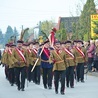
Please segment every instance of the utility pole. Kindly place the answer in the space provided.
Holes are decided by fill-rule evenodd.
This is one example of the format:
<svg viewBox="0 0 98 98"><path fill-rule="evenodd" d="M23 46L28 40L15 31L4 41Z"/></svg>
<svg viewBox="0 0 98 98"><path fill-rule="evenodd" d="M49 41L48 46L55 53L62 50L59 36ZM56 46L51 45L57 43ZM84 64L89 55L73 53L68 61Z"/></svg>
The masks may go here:
<svg viewBox="0 0 98 98"><path fill-rule="evenodd" d="M39 21L39 36L41 36L42 35L41 30L41 21Z"/></svg>
<svg viewBox="0 0 98 98"><path fill-rule="evenodd" d="M23 24L22 26L22 31L23 29Z"/></svg>

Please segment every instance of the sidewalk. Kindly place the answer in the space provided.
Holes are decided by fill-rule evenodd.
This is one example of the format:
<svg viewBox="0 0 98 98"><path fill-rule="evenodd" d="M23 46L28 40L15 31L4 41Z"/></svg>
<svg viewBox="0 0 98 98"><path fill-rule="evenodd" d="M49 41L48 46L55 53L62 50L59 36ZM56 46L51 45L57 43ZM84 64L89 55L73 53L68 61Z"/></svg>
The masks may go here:
<svg viewBox="0 0 98 98"><path fill-rule="evenodd" d="M88 72L87 74L91 76L95 76L98 77L98 72Z"/></svg>

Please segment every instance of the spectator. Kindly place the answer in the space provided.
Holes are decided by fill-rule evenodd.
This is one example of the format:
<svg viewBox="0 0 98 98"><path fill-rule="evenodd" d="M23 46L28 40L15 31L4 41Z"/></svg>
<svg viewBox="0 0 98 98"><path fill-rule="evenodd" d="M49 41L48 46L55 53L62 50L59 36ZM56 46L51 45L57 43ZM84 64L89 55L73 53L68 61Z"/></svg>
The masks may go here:
<svg viewBox="0 0 98 98"><path fill-rule="evenodd" d="M90 41L88 41L84 43L84 47L85 47L87 51L90 45Z"/></svg>
<svg viewBox="0 0 98 98"><path fill-rule="evenodd" d="M98 71L98 38L95 42L96 48L95 49L94 62L94 69L91 71Z"/></svg>
<svg viewBox="0 0 98 98"><path fill-rule="evenodd" d="M1 49L0 52L0 61L2 56L1 55Z"/></svg>
<svg viewBox="0 0 98 98"><path fill-rule="evenodd" d="M90 44L87 48L88 61L88 70L91 71L93 70L93 67L92 66L94 57L95 47L94 40L90 40Z"/></svg>

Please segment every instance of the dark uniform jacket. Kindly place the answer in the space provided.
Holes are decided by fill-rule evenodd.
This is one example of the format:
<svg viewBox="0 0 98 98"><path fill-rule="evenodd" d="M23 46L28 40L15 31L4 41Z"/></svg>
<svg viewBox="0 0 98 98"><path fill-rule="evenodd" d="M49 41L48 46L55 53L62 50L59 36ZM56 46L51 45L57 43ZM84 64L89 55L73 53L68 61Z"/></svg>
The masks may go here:
<svg viewBox="0 0 98 98"><path fill-rule="evenodd" d="M44 68L52 68L53 66L52 62L51 64L49 63L50 51L48 48L44 48L44 49L41 55L41 67ZM38 54L39 55L42 49L43 48L40 48Z"/></svg>

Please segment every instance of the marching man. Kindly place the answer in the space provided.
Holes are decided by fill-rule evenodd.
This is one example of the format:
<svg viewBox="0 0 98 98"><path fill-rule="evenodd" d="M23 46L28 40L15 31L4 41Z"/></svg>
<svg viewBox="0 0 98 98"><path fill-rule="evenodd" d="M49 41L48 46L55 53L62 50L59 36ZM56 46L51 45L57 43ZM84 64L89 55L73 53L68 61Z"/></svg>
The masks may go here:
<svg viewBox="0 0 98 98"><path fill-rule="evenodd" d="M66 57L68 64L66 71L66 85L68 88L70 83L70 87L73 88L74 88L74 69L76 64L75 57L76 59L74 49L72 48L71 41L66 41L65 44L64 50L66 54Z"/></svg>
<svg viewBox="0 0 98 98"><path fill-rule="evenodd" d="M18 88L18 90L22 89L20 90L24 91L25 85L26 69L26 64L27 66L26 62L28 62L26 60L27 56L26 52L27 53L25 49L22 48L23 42L24 41L18 40L17 43L17 47L14 49L13 49L12 53L13 57L16 59L15 62L16 60L15 65L15 69L16 81Z"/></svg>
<svg viewBox="0 0 98 98"><path fill-rule="evenodd" d="M50 63L51 63L55 64L53 65L54 77L55 93L58 94L59 83L60 77L61 79L61 87L60 92L63 96L64 95L65 85L65 76L67 64L66 60L66 56L65 52L61 49L61 45L59 41L56 41L54 45L54 50L51 51L50 58Z"/></svg>
<svg viewBox="0 0 98 98"><path fill-rule="evenodd" d="M77 81L80 82L78 81L84 82L84 65L86 61L87 63L87 55L86 50L83 46L83 42L80 40L78 41L77 42L77 46L74 48L76 53L76 59L77 65L76 69L77 73Z"/></svg>

